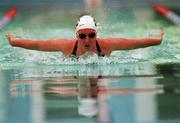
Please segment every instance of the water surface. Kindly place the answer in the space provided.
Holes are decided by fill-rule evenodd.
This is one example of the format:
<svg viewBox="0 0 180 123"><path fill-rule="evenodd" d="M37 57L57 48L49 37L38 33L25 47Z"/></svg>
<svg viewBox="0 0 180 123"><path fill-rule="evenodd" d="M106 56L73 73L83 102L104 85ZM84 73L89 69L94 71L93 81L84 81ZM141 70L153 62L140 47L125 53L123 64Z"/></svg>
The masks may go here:
<svg viewBox="0 0 180 123"><path fill-rule="evenodd" d="M53 53L28 50L20 48L14 48L9 45L5 36L9 32L13 32L16 37L24 38L39 39L64 38L74 38L75 25L79 15L87 11L82 7L77 8L72 6L70 7L61 5L57 6L39 6L33 6L20 7L17 15L13 22L8 25L1 31L0 40L0 123L78 123L147 123L180 123L180 101L179 97L180 91L180 68L179 64L180 58L180 49L179 37L180 27L173 25L162 17L155 14L151 8L121 8L116 5L99 9L91 12L99 24L99 37L121 37L130 38L147 37L158 30L163 29L165 33L162 44L157 46L135 50L125 51L114 51L110 57L99 58L94 54L87 54L83 56L79 60L63 56L60 52ZM6 8L1 8L5 12Z"/></svg>

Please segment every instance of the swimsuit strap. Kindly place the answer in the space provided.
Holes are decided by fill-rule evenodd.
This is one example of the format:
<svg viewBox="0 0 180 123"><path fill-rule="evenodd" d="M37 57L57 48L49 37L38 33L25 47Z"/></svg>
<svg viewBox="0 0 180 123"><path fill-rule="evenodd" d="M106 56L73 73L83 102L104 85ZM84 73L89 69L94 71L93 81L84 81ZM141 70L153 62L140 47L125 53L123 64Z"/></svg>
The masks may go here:
<svg viewBox="0 0 180 123"><path fill-rule="evenodd" d="M76 56L77 54L76 53L77 49L78 41L76 41L72 54L72 55Z"/></svg>
<svg viewBox="0 0 180 123"><path fill-rule="evenodd" d="M97 40L96 41L96 49L97 47L98 56L100 56L104 57L105 56L102 52Z"/></svg>

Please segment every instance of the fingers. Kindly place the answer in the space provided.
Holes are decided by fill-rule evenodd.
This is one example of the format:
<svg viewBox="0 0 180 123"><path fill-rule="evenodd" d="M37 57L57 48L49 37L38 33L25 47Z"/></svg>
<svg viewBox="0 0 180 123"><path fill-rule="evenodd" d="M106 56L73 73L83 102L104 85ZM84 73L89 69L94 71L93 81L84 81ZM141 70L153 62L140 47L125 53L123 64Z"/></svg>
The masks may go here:
<svg viewBox="0 0 180 123"><path fill-rule="evenodd" d="M6 35L6 36L10 44L13 45L13 43L12 43L14 39L13 32L12 34L11 32Z"/></svg>
<svg viewBox="0 0 180 123"><path fill-rule="evenodd" d="M159 34L159 37L161 41L163 39L164 31L161 30Z"/></svg>
<svg viewBox="0 0 180 123"><path fill-rule="evenodd" d="M159 39L162 43L164 33L165 32L161 30L159 33Z"/></svg>
<svg viewBox="0 0 180 123"><path fill-rule="evenodd" d="M12 41L14 39L13 32L12 34L11 32L6 35L6 36L9 41Z"/></svg>
<svg viewBox="0 0 180 123"><path fill-rule="evenodd" d="M161 38L162 36L163 38L164 33L162 30L160 33Z"/></svg>
<svg viewBox="0 0 180 123"><path fill-rule="evenodd" d="M6 36L8 40L12 40L10 39L14 36L13 35L12 33L8 33Z"/></svg>

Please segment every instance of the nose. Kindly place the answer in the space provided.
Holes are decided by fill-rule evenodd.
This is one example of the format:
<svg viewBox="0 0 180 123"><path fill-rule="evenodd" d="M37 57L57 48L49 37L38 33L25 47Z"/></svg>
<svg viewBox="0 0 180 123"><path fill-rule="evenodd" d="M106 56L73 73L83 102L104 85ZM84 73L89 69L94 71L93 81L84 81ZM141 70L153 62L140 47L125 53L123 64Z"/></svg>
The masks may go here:
<svg viewBox="0 0 180 123"><path fill-rule="evenodd" d="M84 42L89 42L89 39L91 38L87 37L85 39L84 37Z"/></svg>

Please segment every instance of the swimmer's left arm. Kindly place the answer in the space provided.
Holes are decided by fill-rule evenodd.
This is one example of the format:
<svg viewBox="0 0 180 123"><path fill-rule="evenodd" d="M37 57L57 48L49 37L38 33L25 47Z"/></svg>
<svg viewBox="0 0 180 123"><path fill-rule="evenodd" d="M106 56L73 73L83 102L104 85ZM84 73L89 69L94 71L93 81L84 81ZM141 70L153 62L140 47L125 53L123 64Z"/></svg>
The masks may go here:
<svg viewBox="0 0 180 123"><path fill-rule="evenodd" d="M108 40L105 42L110 46L108 47L112 50L110 51L117 50L128 50L140 48L144 48L150 46L157 45L161 44L161 42L163 38L163 32L160 32L158 37L152 38L144 38L134 39L118 38L109 38L104 40Z"/></svg>

